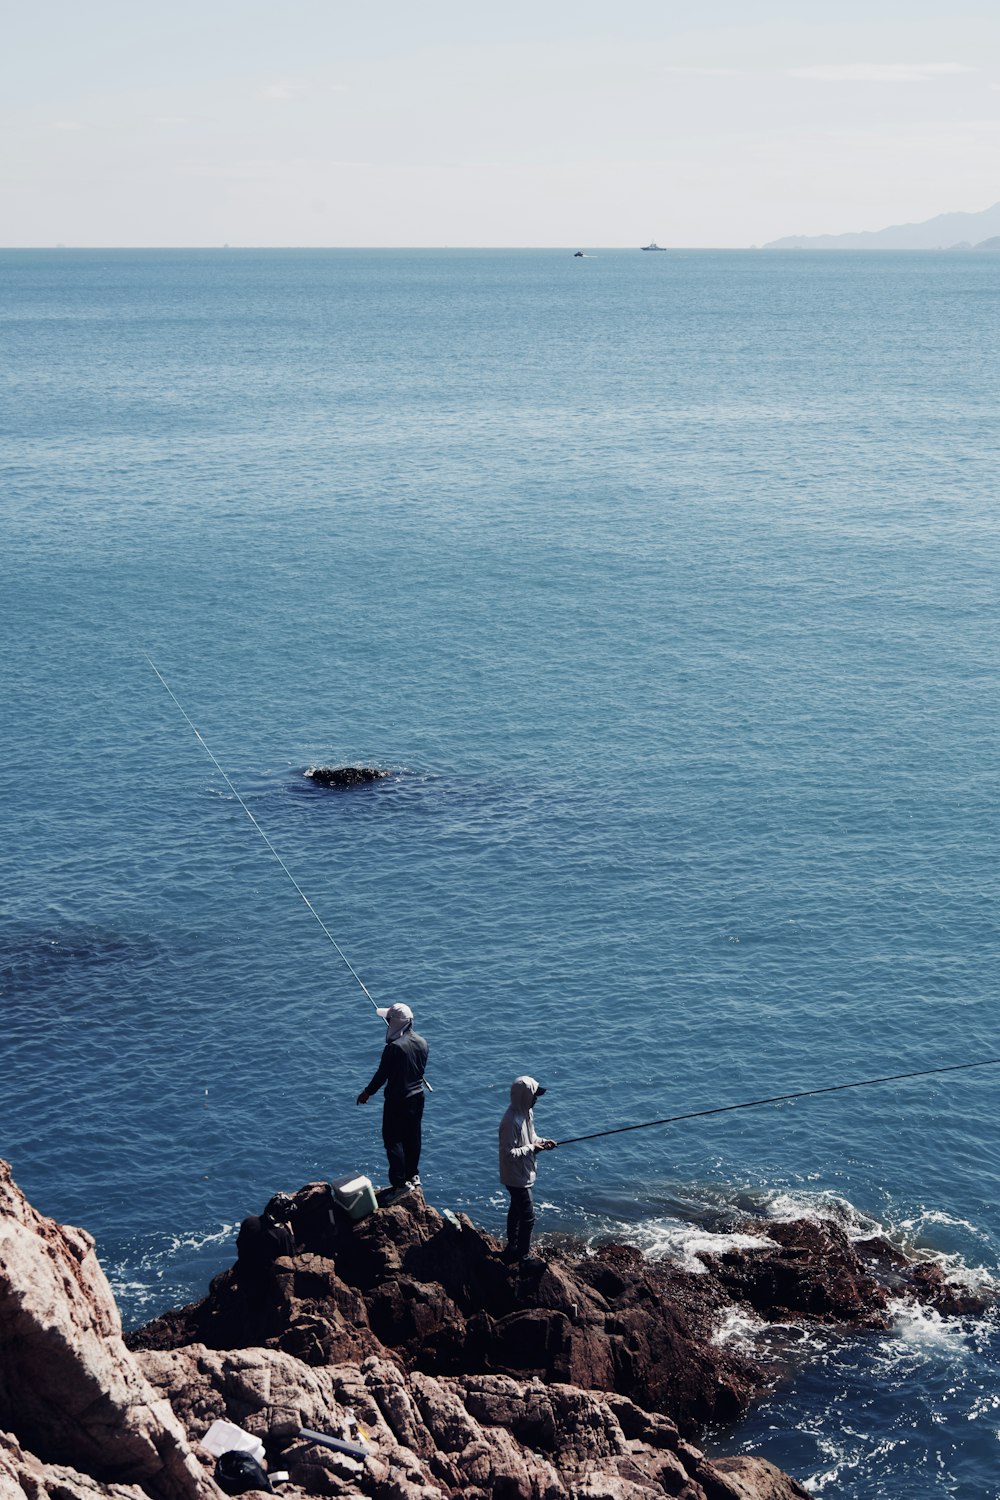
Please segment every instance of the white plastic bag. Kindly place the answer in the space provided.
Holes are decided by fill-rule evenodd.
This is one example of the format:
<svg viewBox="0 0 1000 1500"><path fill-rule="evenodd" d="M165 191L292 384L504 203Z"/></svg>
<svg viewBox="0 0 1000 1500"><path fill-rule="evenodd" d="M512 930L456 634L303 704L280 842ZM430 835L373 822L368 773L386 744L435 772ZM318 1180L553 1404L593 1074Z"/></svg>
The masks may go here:
<svg viewBox="0 0 1000 1500"><path fill-rule="evenodd" d="M229 1451L242 1451L250 1453L258 1462L263 1463L265 1450L261 1440L232 1423L222 1418L213 1422L201 1440L201 1446L216 1458Z"/></svg>

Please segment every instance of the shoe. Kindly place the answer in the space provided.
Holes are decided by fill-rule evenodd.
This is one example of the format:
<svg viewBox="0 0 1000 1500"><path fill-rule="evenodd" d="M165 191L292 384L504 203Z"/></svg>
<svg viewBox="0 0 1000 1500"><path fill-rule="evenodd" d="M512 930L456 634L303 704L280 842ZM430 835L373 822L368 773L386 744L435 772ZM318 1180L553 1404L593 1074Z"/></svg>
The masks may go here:
<svg viewBox="0 0 1000 1500"><path fill-rule="evenodd" d="M379 1207L386 1207L391 1206L400 1200L408 1192L408 1186L391 1186L376 1191L376 1199Z"/></svg>
<svg viewBox="0 0 1000 1500"><path fill-rule="evenodd" d="M410 1193L420 1190L420 1177L415 1177L400 1185L376 1191L376 1199L380 1207L392 1206Z"/></svg>
<svg viewBox="0 0 1000 1500"><path fill-rule="evenodd" d="M547 1268L547 1263L540 1258L528 1256L523 1258L516 1262L519 1273L527 1272L528 1273L543 1271Z"/></svg>

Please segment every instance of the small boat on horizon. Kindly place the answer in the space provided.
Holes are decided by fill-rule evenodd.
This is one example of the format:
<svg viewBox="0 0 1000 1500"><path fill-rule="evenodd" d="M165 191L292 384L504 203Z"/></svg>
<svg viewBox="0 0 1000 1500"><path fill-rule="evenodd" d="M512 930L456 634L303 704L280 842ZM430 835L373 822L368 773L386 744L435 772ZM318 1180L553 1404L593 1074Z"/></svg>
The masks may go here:
<svg viewBox="0 0 1000 1500"><path fill-rule="evenodd" d="M656 251L665 252L667 247L660 247L654 240L648 244L640 247L642 251Z"/></svg>

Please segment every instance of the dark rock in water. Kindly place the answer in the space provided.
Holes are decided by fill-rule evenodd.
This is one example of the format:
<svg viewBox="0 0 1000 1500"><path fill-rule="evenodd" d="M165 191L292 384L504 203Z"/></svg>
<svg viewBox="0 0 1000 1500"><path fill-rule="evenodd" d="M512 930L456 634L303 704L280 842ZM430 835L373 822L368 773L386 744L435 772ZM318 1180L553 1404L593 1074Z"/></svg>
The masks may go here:
<svg viewBox="0 0 1000 1500"><path fill-rule="evenodd" d="M313 767L306 770L303 775L322 786L337 789L346 788L387 778L390 773L384 769L362 766L345 766L343 767Z"/></svg>

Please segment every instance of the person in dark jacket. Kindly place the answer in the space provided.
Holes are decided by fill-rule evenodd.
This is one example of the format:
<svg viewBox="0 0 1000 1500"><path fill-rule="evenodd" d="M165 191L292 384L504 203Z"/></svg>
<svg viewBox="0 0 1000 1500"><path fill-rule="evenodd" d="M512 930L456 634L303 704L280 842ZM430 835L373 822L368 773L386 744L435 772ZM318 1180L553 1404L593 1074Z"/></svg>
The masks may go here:
<svg viewBox="0 0 1000 1500"><path fill-rule="evenodd" d="M295 1206L293 1198L286 1193L277 1193L269 1201L262 1215L252 1215L243 1220L237 1238L237 1283L254 1308L262 1305L273 1282L273 1266L276 1259L293 1255L295 1251L295 1239L291 1224Z"/></svg>
<svg viewBox="0 0 1000 1500"><path fill-rule="evenodd" d="M387 1023L386 1042L377 1071L368 1085L357 1097L357 1104L362 1105L384 1085L382 1135L388 1162L390 1186L398 1192L419 1186L418 1168L421 1149L421 1131L424 1102L424 1075L428 1054L428 1043L413 1030L412 1010L404 1004L396 1004L386 1009L379 1009L379 1014Z"/></svg>

